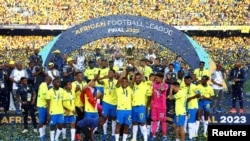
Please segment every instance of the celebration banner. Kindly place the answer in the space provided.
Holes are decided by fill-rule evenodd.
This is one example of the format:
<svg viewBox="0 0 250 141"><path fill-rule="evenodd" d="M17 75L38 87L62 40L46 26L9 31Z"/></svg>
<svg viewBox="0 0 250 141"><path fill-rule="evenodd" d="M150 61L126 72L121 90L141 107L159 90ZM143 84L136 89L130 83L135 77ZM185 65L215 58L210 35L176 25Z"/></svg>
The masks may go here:
<svg viewBox="0 0 250 141"><path fill-rule="evenodd" d="M62 54L68 54L79 48L83 45L99 39L110 37L119 37L121 36L142 38L156 42L168 48L174 52L182 56L183 59L193 68L198 68L199 61L203 58L199 57L190 40L183 32L177 29L162 22L144 17L139 16L125 15L113 15L109 16L93 19L80 24L73 27L60 34L55 41L49 46L45 47L46 53L42 52L43 59L45 60L44 64L48 64L48 63L53 56L50 52L59 49ZM206 62L207 66L209 63L209 61L201 60ZM205 58L208 60L210 58Z"/></svg>

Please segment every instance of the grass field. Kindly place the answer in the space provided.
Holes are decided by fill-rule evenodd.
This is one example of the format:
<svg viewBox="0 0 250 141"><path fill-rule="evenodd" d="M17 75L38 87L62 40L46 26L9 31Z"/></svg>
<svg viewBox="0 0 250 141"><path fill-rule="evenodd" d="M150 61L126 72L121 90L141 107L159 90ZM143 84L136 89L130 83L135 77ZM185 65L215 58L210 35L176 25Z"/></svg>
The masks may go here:
<svg viewBox="0 0 250 141"><path fill-rule="evenodd" d="M22 134L21 132L23 129L23 128L21 124L7 124L5 125L1 125L0 130L0 141L39 141L39 135L34 133L31 126L29 133ZM168 125L168 140L171 141L175 140L173 129L171 125ZM100 128L99 133L100 134L95 134L95 141L101 141L101 135L102 131ZM196 141L205 141L208 139L203 138L202 135L202 131L201 134L199 137L197 137ZM67 141L71 140L70 139L70 130L67 130ZM49 128L47 128L47 134L45 135L49 136ZM137 141L143 141L143 139L142 138L138 138ZM111 131L110 126L109 127L108 131ZM160 140L160 135L158 136L159 140ZM130 141L130 139L127 140Z"/></svg>
<svg viewBox="0 0 250 141"><path fill-rule="evenodd" d="M247 80L244 85L244 92L248 95L250 96L250 79L247 79Z"/></svg>

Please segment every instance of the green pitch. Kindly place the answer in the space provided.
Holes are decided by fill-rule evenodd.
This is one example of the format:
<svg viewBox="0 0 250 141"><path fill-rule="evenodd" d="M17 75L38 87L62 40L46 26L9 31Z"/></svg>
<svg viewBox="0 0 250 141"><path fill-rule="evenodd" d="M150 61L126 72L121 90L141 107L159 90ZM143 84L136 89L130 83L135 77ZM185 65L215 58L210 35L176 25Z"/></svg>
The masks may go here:
<svg viewBox="0 0 250 141"><path fill-rule="evenodd" d="M23 128L22 124L4 124L0 126L0 141L39 141L39 134L37 134L33 132L33 128L31 126L29 132L24 134L21 133L23 129ZM168 140L171 141L175 140L173 129L171 125L168 125ZM95 141L101 141L102 131L102 130L100 127L97 134L95 134ZM197 139L196 137L196 141L207 141L207 139L203 138L202 133L202 129L201 129L200 135ZM48 141L49 141L49 127L47 127L46 133ZM68 128L67 137L67 141L71 140L70 139L70 131ZM144 140L140 137L139 136L137 141L142 141ZM109 125L108 130L109 131L111 131L111 127ZM160 140L161 134L158 135L159 140ZM108 138L109 139L111 136L108 137ZM130 139L127 140L130 141ZM60 141L62 140L61 138ZM109 134L111 134L110 132Z"/></svg>

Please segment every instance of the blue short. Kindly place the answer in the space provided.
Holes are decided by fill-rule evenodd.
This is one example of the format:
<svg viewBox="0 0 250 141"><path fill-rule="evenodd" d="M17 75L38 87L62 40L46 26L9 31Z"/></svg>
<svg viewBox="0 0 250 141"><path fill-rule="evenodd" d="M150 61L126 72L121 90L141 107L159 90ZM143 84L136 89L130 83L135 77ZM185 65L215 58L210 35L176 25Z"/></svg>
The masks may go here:
<svg viewBox="0 0 250 141"><path fill-rule="evenodd" d="M99 118L99 117L98 113L86 112L85 113L85 118Z"/></svg>
<svg viewBox="0 0 250 141"><path fill-rule="evenodd" d="M51 125L63 124L64 122L64 118L63 114L55 114L57 115L52 115L49 117L51 118L50 121L51 119L50 124Z"/></svg>
<svg viewBox="0 0 250 141"><path fill-rule="evenodd" d="M123 124L130 126L132 124L131 117L132 111L130 110L117 110L117 122L122 125Z"/></svg>
<svg viewBox="0 0 250 141"><path fill-rule="evenodd" d="M46 122L47 118L47 109L43 107L38 107L38 112L39 124L44 124Z"/></svg>
<svg viewBox="0 0 250 141"><path fill-rule="evenodd" d="M185 122L186 115L177 115L179 116L175 116L174 119L174 125L175 123L178 127L183 126L184 126Z"/></svg>
<svg viewBox="0 0 250 141"><path fill-rule="evenodd" d="M147 112L147 117L145 118L150 119L151 119L151 110L150 110L148 111Z"/></svg>
<svg viewBox="0 0 250 141"><path fill-rule="evenodd" d="M116 117L116 105L112 105L107 103L103 101L102 104L102 109L103 111L102 112L103 116L108 117Z"/></svg>
<svg viewBox="0 0 250 141"><path fill-rule="evenodd" d="M196 122L196 117L198 109L188 109L188 123L192 123Z"/></svg>
<svg viewBox="0 0 250 141"><path fill-rule="evenodd" d="M199 100L198 105L199 103L199 109L201 109L206 112L210 112L210 100Z"/></svg>
<svg viewBox="0 0 250 141"><path fill-rule="evenodd" d="M104 94L104 87L102 86L96 86L97 90L99 90L102 95Z"/></svg>
<svg viewBox="0 0 250 141"><path fill-rule="evenodd" d="M73 115L69 115L71 116L64 116L64 123L66 124L71 123L75 123L76 121L76 117Z"/></svg>
<svg viewBox="0 0 250 141"><path fill-rule="evenodd" d="M146 119L146 107L144 106L133 106L132 109L132 121L134 122L145 123Z"/></svg>

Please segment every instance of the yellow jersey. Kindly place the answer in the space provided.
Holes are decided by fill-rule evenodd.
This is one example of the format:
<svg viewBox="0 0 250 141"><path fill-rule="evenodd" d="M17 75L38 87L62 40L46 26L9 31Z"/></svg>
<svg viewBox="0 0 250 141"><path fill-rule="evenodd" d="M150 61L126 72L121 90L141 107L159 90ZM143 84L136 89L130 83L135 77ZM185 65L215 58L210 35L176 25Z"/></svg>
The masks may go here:
<svg viewBox="0 0 250 141"><path fill-rule="evenodd" d="M100 76L98 77L102 78L108 75L109 69L110 68L105 67L107 68L99 68L97 72L97 74L100 69Z"/></svg>
<svg viewBox="0 0 250 141"><path fill-rule="evenodd" d="M72 91L67 91L65 90L66 95L65 96L65 100L63 101L63 105L69 108L68 110L71 112L66 115L67 116L75 115L73 113L73 112L75 109L75 101L76 97L75 96L75 92L71 90Z"/></svg>
<svg viewBox="0 0 250 141"><path fill-rule="evenodd" d="M85 103L84 101L85 106L84 104L85 109L84 107L85 112L93 113L97 113L98 112L97 108L97 104L95 107L92 106L88 100L88 98L87 94L84 95L84 99ZM91 90L92 94L96 93L97 96L99 91L98 92L97 88L87 87ZM96 99L98 98L96 97L95 97Z"/></svg>
<svg viewBox="0 0 250 141"><path fill-rule="evenodd" d="M200 92L200 95L203 96L207 97L208 98L212 98L210 97L214 96L214 91L212 87L212 86L209 85L205 86L201 85L203 84L199 84L197 87L197 88Z"/></svg>
<svg viewBox="0 0 250 141"><path fill-rule="evenodd" d="M152 85L153 87L153 82L151 81L146 81L147 86L146 84L147 88L146 101L145 100L147 106L148 101L148 97L151 97L153 92L153 88ZM150 107L151 106L147 107L150 108ZM149 109L148 108L148 110L149 110Z"/></svg>
<svg viewBox="0 0 250 141"><path fill-rule="evenodd" d="M75 81L73 82L72 83L72 90L75 94L75 106L78 107L84 107L84 106L82 102L80 97L81 93L81 91L85 85L86 85L88 84L84 81L81 82ZM80 91L75 92L77 87L79 86L80 87Z"/></svg>
<svg viewBox="0 0 250 141"><path fill-rule="evenodd" d="M150 74L154 73L153 72L152 68L148 66L144 66L146 67L140 67L140 68L142 71L145 77L147 77L148 80L150 75Z"/></svg>
<svg viewBox="0 0 250 141"><path fill-rule="evenodd" d="M194 70L194 73L197 79L197 80L201 80L202 76L206 76L205 75L210 77L209 71L207 69L203 69L202 71L198 68Z"/></svg>
<svg viewBox="0 0 250 141"><path fill-rule="evenodd" d="M67 98L67 97L64 89L60 88L57 90L56 90L53 88L52 88L48 90L46 97L46 99L50 101L49 113L52 115L61 114L65 113L64 112L64 110L63 101L68 99Z"/></svg>
<svg viewBox="0 0 250 141"><path fill-rule="evenodd" d="M124 89L121 87L115 89L115 93L117 94L117 110L132 110L132 96L133 92L131 88L129 87L128 87Z"/></svg>
<svg viewBox="0 0 250 141"><path fill-rule="evenodd" d="M195 84L190 84L190 86L185 86L185 88L187 95L188 99L190 97L192 97L196 95L197 87ZM198 98L195 98L191 100L188 102L188 109L198 109Z"/></svg>
<svg viewBox="0 0 250 141"><path fill-rule="evenodd" d="M104 79L103 78L104 86L104 92L103 101L109 104L113 105L117 105L117 96L115 92L115 86L117 82L117 80L113 79L114 80Z"/></svg>
<svg viewBox="0 0 250 141"><path fill-rule="evenodd" d="M185 79L180 80L182 79L178 79L177 81L180 85L180 88L183 89L186 87L184 80Z"/></svg>
<svg viewBox="0 0 250 141"><path fill-rule="evenodd" d="M185 90L181 90L181 89L174 95L175 103L175 110L176 116L182 115L186 115L186 109L187 95Z"/></svg>
<svg viewBox="0 0 250 141"><path fill-rule="evenodd" d="M42 82L39 87L37 98L37 107L41 107L46 108L47 103L46 102L46 94L48 90L48 86L46 82Z"/></svg>
<svg viewBox="0 0 250 141"><path fill-rule="evenodd" d="M98 72L98 68L91 68L93 69L88 68L84 71L84 75L90 80L94 79L95 76Z"/></svg>
<svg viewBox="0 0 250 141"><path fill-rule="evenodd" d="M135 84L134 85L133 89L132 102L132 106L145 106L147 93L148 92L147 85L145 82L141 82L139 85Z"/></svg>
<svg viewBox="0 0 250 141"><path fill-rule="evenodd" d="M115 66L111 69L115 70L115 72L118 72L120 70L119 67Z"/></svg>

